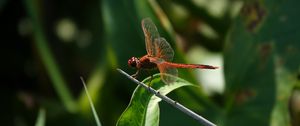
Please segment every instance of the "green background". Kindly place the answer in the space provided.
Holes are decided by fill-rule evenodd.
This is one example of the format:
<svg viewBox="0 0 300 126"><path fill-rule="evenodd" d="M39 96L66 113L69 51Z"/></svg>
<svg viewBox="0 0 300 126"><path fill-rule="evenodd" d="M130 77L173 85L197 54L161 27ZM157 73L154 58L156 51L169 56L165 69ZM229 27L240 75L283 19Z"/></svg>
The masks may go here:
<svg viewBox="0 0 300 126"><path fill-rule="evenodd" d="M80 79L80 75L87 81L87 85L102 125L107 126L116 125L119 118L129 103L134 90L137 85L116 71L117 67L131 74L136 71L127 67L127 60L133 56L142 56L146 54L141 24L143 18L150 17L157 26L161 36L165 37L175 51L174 62L188 63L192 60L211 56L199 53L195 56L189 56L189 51L196 47L201 47L208 52L222 57L223 64L219 70L223 70L225 88L223 92L207 94L205 88L192 86L183 87L171 92L169 96L199 114L218 125L223 126L257 125L262 126L270 125L275 126L300 126L299 86L300 78L300 59L299 2L295 0L175 0L93 0L86 1L74 0L59 1L26 0L15 1L11 0L2 0L0 4L1 52L1 85L0 92L1 104L0 125L9 125L24 126L37 124L42 125L96 125ZM159 121L152 124L167 125L201 125L191 118L167 104L159 102ZM199 84L195 70L179 70L179 76L192 84ZM150 75L146 72L142 72L138 79L142 80ZM137 119L141 118L133 115L124 120ZM152 75L159 71L151 71Z"/></svg>

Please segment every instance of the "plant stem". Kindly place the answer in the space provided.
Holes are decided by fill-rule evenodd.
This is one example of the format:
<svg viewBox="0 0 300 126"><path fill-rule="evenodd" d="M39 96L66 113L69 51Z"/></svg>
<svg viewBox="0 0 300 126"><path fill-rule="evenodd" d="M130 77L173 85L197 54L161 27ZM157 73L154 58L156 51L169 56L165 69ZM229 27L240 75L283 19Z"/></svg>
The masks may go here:
<svg viewBox="0 0 300 126"><path fill-rule="evenodd" d="M91 98L90 96L87 88L84 80L83 77L80 77L81 80L85 90L87 98L88 98L90 105L91 108L96 122L97 126L101 126L100 120L98 116L95 108Z"/></svg>
<svg viewBox="0 0 300 126"><path fill-rule="evenodd" d="M176 108L180 110L186 114L190 116L202 124L206 126L217 126L211 122L203 117L197 114L184 106L177 102L164 95L162 95L156 90L139 81L128 74L122 70L121 69L117 69L120 73L125 75L128 78L134 82L148 90L148 91L152 93L156 96L160 98L164 101L170 104Z"/></svg>

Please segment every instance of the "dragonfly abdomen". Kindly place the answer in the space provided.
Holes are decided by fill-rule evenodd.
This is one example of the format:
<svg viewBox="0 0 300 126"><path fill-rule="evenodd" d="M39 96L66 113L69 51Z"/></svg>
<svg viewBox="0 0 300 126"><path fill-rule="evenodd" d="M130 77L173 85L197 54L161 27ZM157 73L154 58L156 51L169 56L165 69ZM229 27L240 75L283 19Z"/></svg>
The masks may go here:
<svg viewBox="0 0 300 126"><path fill-rule="evenodd" d="M169 62L165 62L163 63L170 67L179 68L191 68L206 69L217 69L218 67L208 65L198 64L187 64L175 63Z"/></svg>

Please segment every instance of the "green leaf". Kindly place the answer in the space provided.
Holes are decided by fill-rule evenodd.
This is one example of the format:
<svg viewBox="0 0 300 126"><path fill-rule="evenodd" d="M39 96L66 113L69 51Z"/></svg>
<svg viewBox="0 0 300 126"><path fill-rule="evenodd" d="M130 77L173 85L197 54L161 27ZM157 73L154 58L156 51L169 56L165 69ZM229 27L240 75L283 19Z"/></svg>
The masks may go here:
<svg viewBox="0 0 300 126"><path fill-rule="evenodd" d="M270 40L263 38L265 31L261 31L263 27L253 29L252 26L244 27L244 25L253 25L247 21L252 19L251 15L241 15L233 26L233 28L227 41L225 48L224 65L225 63L226 92L227 98L225 120L225 125L269 125L271 114L275 101L275 85L276 85L274 72L274 43ZM256 3L250 3L244 6L244 8L248 6L252 8ZM257 3L259 7L256 11L260 11L259 9L266 9L259 3Z"/></svg>
<svg viewBox="0 0 300 126"><path fill-rule="evenodd" d="M299 28L298 23L300 19L296 12L299 12L296 2L276 0L274 1L246 1L241 11L240 15L236 20L227 39L224 58L225 62L226 94L227 96L225 125L270 125L270 121L272 125L290 125L288 111L288 103L292 88L295 84L297 80L297 72L299 69L300 59Z"/></svg>
<svg viewBox="0 0 300 126"><path fill-rule="evenodd" d="M147 89L143 88L144 87L137 86L133 94L130 102L127 108L126 109L120 117L118 121L117 126L126 126L130 125L137 126L154 126L159 125L159 108L158 103L162 100L151 93L149 93ZM165 83L160 80L160 76L161 75L157 74L153 76L153 79L151 83L151 87L159 91L161 95L162 94L165 95L174 90L180 87L185 86L192 86L192 84L184 80L179 78L173 83L169 85L163 84ZM150 80L150 78L146 78L143 82L147 84Z"/></svg>

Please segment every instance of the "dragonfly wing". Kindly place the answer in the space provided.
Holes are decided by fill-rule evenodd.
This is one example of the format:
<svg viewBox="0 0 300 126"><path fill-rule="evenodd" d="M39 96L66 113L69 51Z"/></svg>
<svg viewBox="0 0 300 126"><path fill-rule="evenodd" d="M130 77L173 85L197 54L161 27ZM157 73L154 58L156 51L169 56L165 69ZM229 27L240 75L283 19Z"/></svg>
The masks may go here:
<svg viewBox="0 0 300 126"><path fill-rule="evenodd" d="M162 59L166 61L172 61L174 56L174 52L172 48L168 42L167 42L165 38L161 37L154 40L156 41L155 44L155 52L156 50L155 54L157 54L154 56Z"/></svg>
<svg viewBox="0 0 300 126"><path fill-rule="evenodd" d="M170 84L176 81L176 77L178 76L178 72L176 68L172 67L170 67L166 64L164 63L161 63L157 64L157 65L160 72L161 78L162 79L164 83L169 84Z"/></svg>
<svg viewBox="0 0 300 126"><path fill-rule="evenodd" d="M150 18L146 18L142 20L142 27L144 34L145 38L145 42L147 53L147 54L151 56L155 56L156 54L155 47L156 43L155 39L159 38L159 33L156 26L155 25Z"/></svg>

